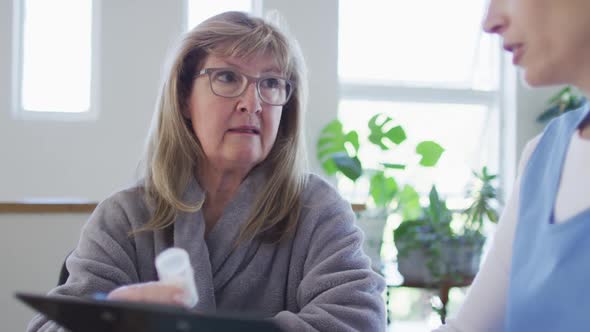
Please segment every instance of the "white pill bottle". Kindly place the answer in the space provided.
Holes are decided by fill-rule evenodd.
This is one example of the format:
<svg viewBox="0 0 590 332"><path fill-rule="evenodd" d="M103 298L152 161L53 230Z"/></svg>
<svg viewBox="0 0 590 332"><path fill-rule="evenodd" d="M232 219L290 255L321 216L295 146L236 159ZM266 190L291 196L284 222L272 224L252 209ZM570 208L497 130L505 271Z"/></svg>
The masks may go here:
<svg viewBox="0 0 590 332"><path fill-rule="evenodd" d="M198 295L194 279L194 274L188 254L185 249L173 247L165 250L156 257L155 263L159 279L161 281L168 284L173 284L180 287L184 290L184 294L183 303L189 308L194 307L198 301Z"/></svg>

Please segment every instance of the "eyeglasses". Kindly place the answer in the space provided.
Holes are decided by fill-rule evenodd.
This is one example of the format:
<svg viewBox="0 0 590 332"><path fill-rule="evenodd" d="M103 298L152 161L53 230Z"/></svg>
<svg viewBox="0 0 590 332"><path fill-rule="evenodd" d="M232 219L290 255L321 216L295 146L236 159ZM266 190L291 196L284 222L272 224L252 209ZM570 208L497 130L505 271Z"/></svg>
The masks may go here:
<svg viewBox="0 0 590 332"><path fill-rule="evenodd" d="M230 98L237 97L243 94L251 82L255 82L257 92L260 98L264 103L275 106L282 106L287 103L292 93L293 85L291 81L283 77L272 75L265 75L258 77L249 76L233 68L208 68L200 71L195 77L198 77L207 74L209 77L210 87L213 93L218 96Z"/></svg>

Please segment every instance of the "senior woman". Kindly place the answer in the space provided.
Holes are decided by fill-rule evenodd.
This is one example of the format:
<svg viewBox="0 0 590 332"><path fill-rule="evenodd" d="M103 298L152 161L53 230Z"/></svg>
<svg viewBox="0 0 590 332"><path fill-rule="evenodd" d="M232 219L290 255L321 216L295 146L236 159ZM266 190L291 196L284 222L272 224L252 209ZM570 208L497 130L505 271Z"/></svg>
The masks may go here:
<svg viewBox="0 0 590 332"><path fill-rule="evenodd" d="M66 283L52 290L49 294L82 297L99 292L108 293L108 299L151 302L181 305L182 289L158 281L154 261L157 254L170 247L181 247L189 253L200 301L192 310L205 313L253 311L272 320L285 331L382 331L385 327L382 278L371 270L369 260L361 250L362 234L354 224L354 215L349 204L328 184L315 175L305 173L302 122L306 90L304 64L296 42L288 39L279 29L261 19L237 12L228 12L210 18L187 33L176 53L162 89L145 156L145 176L136 186L114 194L99 205L84 228L78 246L65 262L70 274ZM29 325L29 331L45 331L59 327L39 314Z"/></svg>

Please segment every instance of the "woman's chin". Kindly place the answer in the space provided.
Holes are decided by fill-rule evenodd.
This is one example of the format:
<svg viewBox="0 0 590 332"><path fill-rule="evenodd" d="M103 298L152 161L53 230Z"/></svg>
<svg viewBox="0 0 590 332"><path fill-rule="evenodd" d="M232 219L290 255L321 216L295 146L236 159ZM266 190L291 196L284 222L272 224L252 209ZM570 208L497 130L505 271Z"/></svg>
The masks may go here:
<svg viewBox="0 0 590 332"><path fill-rule="evenodd" d="M531 87L541 87L558 85L563 84L569 84L556 75L552 75L551 73L545 73L541 71L530 69L523 68L521 71L521 75L522 81L526 86Z"/></svg>
<svg viewBox="0 0 590 332"><path fill-rule="evenodd" d="M251 169L259 163L259 159L257 156L249 155L235 155L228 158L225 161L225 165L232 166L229 168Z"/></svg>

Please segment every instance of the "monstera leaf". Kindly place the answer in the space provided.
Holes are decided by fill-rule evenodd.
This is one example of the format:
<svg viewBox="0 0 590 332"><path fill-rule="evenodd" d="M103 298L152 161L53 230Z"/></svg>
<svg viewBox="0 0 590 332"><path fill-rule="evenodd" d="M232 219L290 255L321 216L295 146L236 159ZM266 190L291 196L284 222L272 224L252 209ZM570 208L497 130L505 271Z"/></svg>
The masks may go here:
<svg viewBox="0 0 590 332"><path fill-rule="evenodd" d="M368 139L368 145L378 146L381 151L387 151L382 154L376 170L364 169L359 154L359 134L353 130L346 132L339 120L332 121L323 128L317 143L317 157L324 171L329 175L340 173L354 182L364 174L369 177L370 185L369 192L372 199L377 207L397 207L407 219L417 218L423 214L423 210L419 204L418 195L414 189L406 185L401 192L394 176L396 172L403 171L409 166L396 155L395 147L407 141L406 131L390 117L385 114L378 114L371 117L368 123L369 134ZM433 141L422 141L415 148L417 154L421 156L420 165L429 167L436 165L445 149ZM394 200L400 204L393 205Z"/></svg>
<svg viewBox="0 0 590 332"><path fill-rule="evenodd" d="M321 132L320 137L317 143L317 155L318 159L321 163L322 167L327 174L332 175L339 171L353 181L359 178L362 173L362 166L360 161L357 157L359 146L358 134L356 131L344 132L341 122L336 119L324 127ZM346 147L348 145L353 149L354 155L350 154Z"/></svg>
<svg viewBox="0 0 590 332"><path fill-rule="evenodd" d="M384 120L379 125L377 122L378 118L383 117L383 114L377 114L370 119L368 125L370 130L369 141L374 144L379 146L383 150L389 150L392 143L398 145L402 143L406 139L406 135L404 129L399 125L391 128L387 130L385 128L387 124L394 120L390 116L385 116Z"/></svg>

